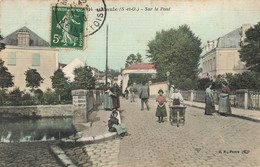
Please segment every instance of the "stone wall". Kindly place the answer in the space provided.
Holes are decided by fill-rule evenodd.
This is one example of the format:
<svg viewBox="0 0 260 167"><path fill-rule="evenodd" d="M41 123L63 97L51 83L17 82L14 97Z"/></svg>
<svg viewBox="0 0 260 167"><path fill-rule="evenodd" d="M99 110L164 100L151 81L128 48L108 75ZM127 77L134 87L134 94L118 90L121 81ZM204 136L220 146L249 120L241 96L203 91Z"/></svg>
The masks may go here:
<svg viewBox="0 0 260 167"><path fill-rule="evenodd" d="M0 109L0 117L10 118L13 117L58 117L65 116L65 117L69 116L73 116L73 105L39 105L35 106L1 106Z"/></svg>

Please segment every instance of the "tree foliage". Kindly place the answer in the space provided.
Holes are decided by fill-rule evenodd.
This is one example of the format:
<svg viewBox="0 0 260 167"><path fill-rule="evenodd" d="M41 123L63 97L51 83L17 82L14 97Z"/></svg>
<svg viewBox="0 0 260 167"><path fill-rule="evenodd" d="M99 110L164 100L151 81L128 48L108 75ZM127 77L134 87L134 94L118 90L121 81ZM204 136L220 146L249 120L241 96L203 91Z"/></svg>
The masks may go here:
<svg viewBox="0 0 260 167"><path fill-rule="evenodd" d="M5 88L12 87L14 85L13 81L13 77L14 77L9 71L8 73L8 69L5 65L4 67L4 62L1 58L0 60L0 86L2 90Z"/></svg>
<svg viewBox="0 0 260 167"><path fill-rule="evenodd" d="M32 91L36 88L40 87L40 84L43 83L43 79L44 80L41 76L37 71L36 69L30 69L30 68L26 71L24 72L26 73L24 73L26 77L25 82L26 80L26 87L30 87Z"/></svg>
<svg viewBox="0 0 260 167"><path fill-rule="evenodd" d="M5 44L0 42L0 47L0 51L4 49L5 49ZM3 38L0 34L0 41L3 39Z"/></svg>
<svg viewBox="0 0 260 167"><path fill-rule="evenodd" d="M53 76L50 77L52 82L52 87L58 95L59 98L59 102L61 99L61 95L64 91L65 93L66 88L67 90L69 86L68 80L69 79L65 77L65 75L61 69L59 69L55 71Z"/></svg>
<svg viewBox="0 0 260 167"><path fill-rule="evenodd" d="M148 48L148 53L147 57L149 58L151 62L156 64L157 74L158 80L164 81L169 79L170 83L176 84L177 81L180 81L181 78L186 80L188 78L195 81L198 70L200 55L202 52L201 44L201 40L197 37L194 34L187 25L183 25L176 29L171 29L166 31L162 30L161 32L157 32L154 40L153 40L148 43L149 50ZM166 74L168 70L171 73L168 79Z"/></svg>
<svg viewBox="0 0 260 167"><path fill-rule="evenodd" d="M85 67L80 67L75 69L74 71L75 79L74 77L74 82L73 84L75 89L94 89L95 87L95 78L93 76L91 68L88 66L83 66Z"/></svg>
<svg viewBox="0 0 260 167"><path fill-rule="evenodd" d="M135 54L137 55L133 54L131 54L127 57L125 65L125 67L127 67L137 63L142 63L143 62L142 57L140 53Z"/></svg>
<svg viewBox="0 0 260 167"><path fill-rule="evenodd" d="M230 89L234 90L241 89L259 89L260 87L260 73L256 72L245 72L241 74L240 73L236 74L226 73L228 74L219 75L217 76L216 81L213 82L213 88L216 89L220 89L221 87L221 82L226 81L228 84L230 88Z"/></svg>
<svg viewBox="0 0 260 167"><path fill-rule="evenodd" d="M252 71L260 72L260 22L257 22L259 23L255 25L246 31L246 35L245 44L241 46L240 55L241 60L245 62L246 62L246 66Z"/></svg>

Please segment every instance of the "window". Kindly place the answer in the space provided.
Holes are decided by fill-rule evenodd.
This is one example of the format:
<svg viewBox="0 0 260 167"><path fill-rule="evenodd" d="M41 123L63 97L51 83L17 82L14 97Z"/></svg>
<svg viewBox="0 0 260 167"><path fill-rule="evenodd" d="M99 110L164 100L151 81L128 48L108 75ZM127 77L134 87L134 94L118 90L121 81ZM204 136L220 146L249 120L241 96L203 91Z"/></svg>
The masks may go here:
<svg viewBox="0 0 260 167"><path fill-rule="evenodd" d="M8 53L8 65L14 65L15 67L16 63L16 53Z"/></svg>
<svg viewBox="0 0 260 167"><path fill-rule="evenodd" d="M32 66L40 66L40 54L33 54L32 57Z"/></svg>
<svg viewBox="0 0 260 167"><path fill-rule="evenodd" d="M30 37L29 32L25 31L20 31L22 32L18 32L18 37L17 35L18 39L18 46L29 46L30 41Z"/></svg>

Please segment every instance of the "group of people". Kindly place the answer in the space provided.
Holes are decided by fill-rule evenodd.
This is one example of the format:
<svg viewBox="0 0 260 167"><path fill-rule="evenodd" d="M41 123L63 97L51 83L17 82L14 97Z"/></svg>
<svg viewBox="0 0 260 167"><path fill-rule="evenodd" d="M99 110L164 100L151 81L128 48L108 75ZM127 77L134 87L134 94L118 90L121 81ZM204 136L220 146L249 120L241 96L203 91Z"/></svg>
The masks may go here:
<svg viewBox="0 0 260 167"><path fill-rule="evenodd" d="M104 87L104 98L103 96L104 104L104 109L107 110L117 109L120 108L120 102L119 97L120 93L120 89L117 83L114 84L113 87L111 87L109 81Z"/></svg>
<svg viewBox="0 0 260 167"><path fill-rule="evenodd" d="M164 117L166 117L167 116L166 107L167 100L165 96L163 96L164 92L161 88L158 92L159 95L156 98L157 105L156 114L155 114L158 118L158 122L160 123L164 122ZM174 85L171 85L169 93L170 103L172 103L172 105L179 105L183 102L183 98L178 89L176 89Z"/></svg>
<svg viewBox="0 0 260 167"><path fill-rule="evenodd" d="M130 100L131 104L133 102L135 102L135 94L137 93L137 89L135 88L134 88L133 84L132 84L129 89L128 91L128 88L125 89L124 94L125 97L128 101L129 95L130 92Z"/></svg>
<svg viewBox="0 0 260 167"><path fill-rule="evenodd" d="M140 90L139 97L141 100L141 110L144 110L144 105L145 103L146 107L148 111L150 109L148 104L148 100L150 96L150 91L148 82L147 84L143 83L143 84ZM131 85L128 91L128 88L125 89L124 94L126 99L128 99L129 95L129 91L130 93L130 103L135 102L135 96L137 93L138 92L136 88L135 89L133 85Z"/></svg>
<svg viewBox="0 0 260 167"><path fill-rule="evenodd" d="M226 82L222 82L222 86L221 93L219 95L219 108L218 112L222 114L225 114L226 116L231 114L231 106L229 96L231 93L230 89L229 88L227 83ZM208 83L206 87L207 87L206 89L205 104L206 102L205 111L205 115L211 115L216 112L215 107L215 102L213 92L211 88L212 88L212 84L210 83Z"/></svg>

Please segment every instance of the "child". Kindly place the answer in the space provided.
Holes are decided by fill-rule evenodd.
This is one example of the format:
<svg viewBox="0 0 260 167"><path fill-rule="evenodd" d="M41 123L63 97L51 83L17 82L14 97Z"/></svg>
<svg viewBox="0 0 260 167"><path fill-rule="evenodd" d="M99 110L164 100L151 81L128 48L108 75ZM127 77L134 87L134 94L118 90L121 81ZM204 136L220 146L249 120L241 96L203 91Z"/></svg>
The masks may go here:
<svg viewBox="0 0 260 167"><path fill-rule="evenodd" d="M119 120L116 118L118 114L114 108L113 111L108 122L109 133L110 132L116 132L116 128L113 127L114 124L117 125L119 124Z"/></svg>
<svg viewBox="0 0 260 167"><path fill-rule="evenodd" d="M161 88L158 92L159 96L156 97L156 102L158 102L158 105L156 111L156 117L158 117L158 122L160 123L165 121L162 120L164 119L162 118L167 116L165 104L167 101L165 97L163 96L163 92L164 93L162 89Z"/></svg>
<svg viewBox="0 0 260 167"><path fill-rule="evenodd" d="M122 137L123 137L127 134L127 130L128 128L126 124L124 123L119 123L119 121L116 117L118 116L118 114L116 110L117 109L113 109L112 113L108 122L109 131L112 132L117 132L118 135Z"/></svg>

